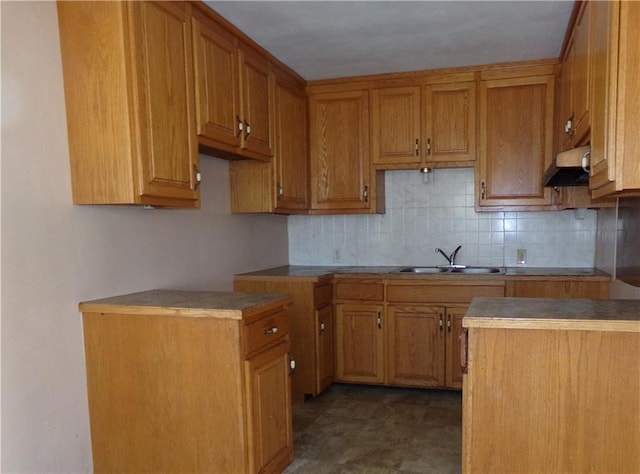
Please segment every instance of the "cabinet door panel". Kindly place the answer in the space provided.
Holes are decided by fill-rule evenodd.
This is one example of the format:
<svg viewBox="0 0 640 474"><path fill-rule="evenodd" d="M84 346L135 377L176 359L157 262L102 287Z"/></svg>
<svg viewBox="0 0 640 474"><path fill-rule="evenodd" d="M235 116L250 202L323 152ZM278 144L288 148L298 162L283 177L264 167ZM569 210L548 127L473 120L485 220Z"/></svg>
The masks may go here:
<svg viewBox="0 0 640 474"><path fill-rule="evenodd" d="M310 158L311 208L321 210L357 209L364 210L370 209L369 197L370 189L369 128L368 91L356 91L340 93L312 94L309 100Z"/></svg>
<svg viewBox="0 0 640 474"><path fill-rule="evenodd" d="M445 309L441 307L417 306L388 306L388 345L389 383L401 385L442 387L445 383L443 326Z"/></svg>
<svg viewBox="0 0 640 474"><path fill-rule="evenodd" d="M253 436L253 445L250 449L250 472L260 472L272 463L277 465L280 457L287 456L292 447L292 435L291 404L288 354L287 349L288 341L245 362L245 372L249 415L248 419L250 432Z"/></svg>
<svg viewBox="0 0 640 474"><path fill-rule="evenodd" d="M421 130L420 125L420 88L416 86L381 89L374 90L372 95L373 149L373 163L377 165L392 164L397 163L418 165L421 160L418 147Z"/></svg>
<svg viewBox="0 0 640 474"><path fill-rule="evenodd" d="M480 158L477 190L480 208L526 206L548 207L552 205L552 189L542 186L542 175L552 159L552 143L554 80L553 75L524 78L501 79L482 81L480 107Z"/></svg>
<svg viewBox="0 0 640 474"><path fill-rule="evenodd" d="M426 162L442 162L471 161L475 160L476 150L476 86L474 81L450 84L434 85L425 87L425 132L429 147Z"/></svg>
<svg viewBox="0 0 640 474"><path fill-rule="evenodd" d="M468 307L446 307L446 314L446 387L453 388L462 389L463 374L462 372L460 354L460 337L463 330L462 325L462 321Z"/></svg>
<svg viewBox="0 0 640 474"><path fill-rule="evenodd" d="M277 205L278 209L308 209L308 161L307 150L306 101L302 90L298 91L283 84L277 83L275 106L276 114L276 151L274 161L276 179Z"/></svg>
<svg viewBox="0 0 640 474"><path fill-rule="evenodd" d="M375 305L355 305L341 304L336 306L337 315L337 379L342 381L380 383L384 382L384 340L382 327L383 321L378 325L378 318L382 318L383 307Z"/></svg>
<svg viewBox="0 0 640 474"><path fill-rule="evenodd" d="M330 304L316 311L317 326L316 331L318 335L317 352L317 393L320 393L333 383L335 362L335 344L334 342L335 332L333 317L333 309Z"/></svg>
<svg viewBox="0 0 640 474"><path fill-rule="evenodd" d="M198 161L197 145L195 131L195 113L194 108L191 21L190 15L178 3L134 2L130 6L135 31L138 35L132 53L138 71L140 140L141 156L140 177L141 194L146 195L178 198L197 199L195 187L195 171Z"/></svg>
<svg viewBox="0 0 640 474"><path fill-rule="evenodd" d="M237 147L241 144L238 132L239 106L239 87L237 57L237 48L234 37L228 33L217 29L209 24L203 24L194 20L194 37L197 113L197 122L198 134L233 147Z"/></svg>
<svg viewBox="0 0 640 474"><path fill-rule="evenodd" d="M241 55L242 107L244 120L243 147L246 151L255 153L255 158L267 160L273 155L270 126L271 82L269 67L267 62L248 51L243 51Z"/></svg>

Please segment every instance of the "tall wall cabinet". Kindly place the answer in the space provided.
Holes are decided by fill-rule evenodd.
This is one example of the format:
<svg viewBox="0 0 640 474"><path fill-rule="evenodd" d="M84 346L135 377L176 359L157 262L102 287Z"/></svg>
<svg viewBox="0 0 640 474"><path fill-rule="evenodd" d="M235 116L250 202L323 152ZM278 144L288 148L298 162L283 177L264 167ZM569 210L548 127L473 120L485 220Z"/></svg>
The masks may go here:
<svg viewBox="0 0 640 474"><path fill-rule="evenodd" d="M193 58L191 28L191 4L184 2L57 2L67 115L73 199L75 204L143 204L163 206L199 207L198 145L195 131L195 106L193 84Z"/></svg>

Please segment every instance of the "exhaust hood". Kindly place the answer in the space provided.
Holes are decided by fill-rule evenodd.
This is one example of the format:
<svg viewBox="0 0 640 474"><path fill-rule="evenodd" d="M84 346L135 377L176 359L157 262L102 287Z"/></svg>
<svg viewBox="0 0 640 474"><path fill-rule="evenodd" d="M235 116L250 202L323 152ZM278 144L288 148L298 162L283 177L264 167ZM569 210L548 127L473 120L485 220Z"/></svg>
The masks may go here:
<svg viewBox="0 0 640 474"><path fill-rule="evenodd" d="M551 187L556 186L584 186L588 185L589 179L588 166L590 151L590 146L588 145L561 152L557 154L555 160L546 171L543 177L543 185Z"/></svg>

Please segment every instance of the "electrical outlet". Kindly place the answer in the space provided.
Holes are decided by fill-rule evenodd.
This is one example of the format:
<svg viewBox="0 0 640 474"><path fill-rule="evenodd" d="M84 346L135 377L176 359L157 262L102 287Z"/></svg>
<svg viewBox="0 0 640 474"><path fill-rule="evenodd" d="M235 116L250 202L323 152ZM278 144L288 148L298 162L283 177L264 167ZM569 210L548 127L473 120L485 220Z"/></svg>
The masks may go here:
<svg viewBox="0 0 640 474"><path fill-rule="evenodd" d="M341 259L340 249L336 248L334 248L333 251L333 263L340 263Z"/></svg>
<svg viewBox="0 0 640 474"><path fill-rule="evenodd" d="M516 260L517 264L523 265L526 264L526 249L517 249L517 251Z"/></svg>

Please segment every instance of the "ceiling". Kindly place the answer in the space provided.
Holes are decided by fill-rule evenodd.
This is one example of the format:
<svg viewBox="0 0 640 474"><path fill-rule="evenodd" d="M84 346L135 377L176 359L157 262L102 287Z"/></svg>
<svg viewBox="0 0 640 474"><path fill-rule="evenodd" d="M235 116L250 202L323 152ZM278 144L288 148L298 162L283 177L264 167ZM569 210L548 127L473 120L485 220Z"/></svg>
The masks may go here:
<svg viewBox="0 0 640 474"><path fill-rule="evenodd" d="M574 1L205 1L208 5L307 80L464 66L558 57Z"/></svg>

